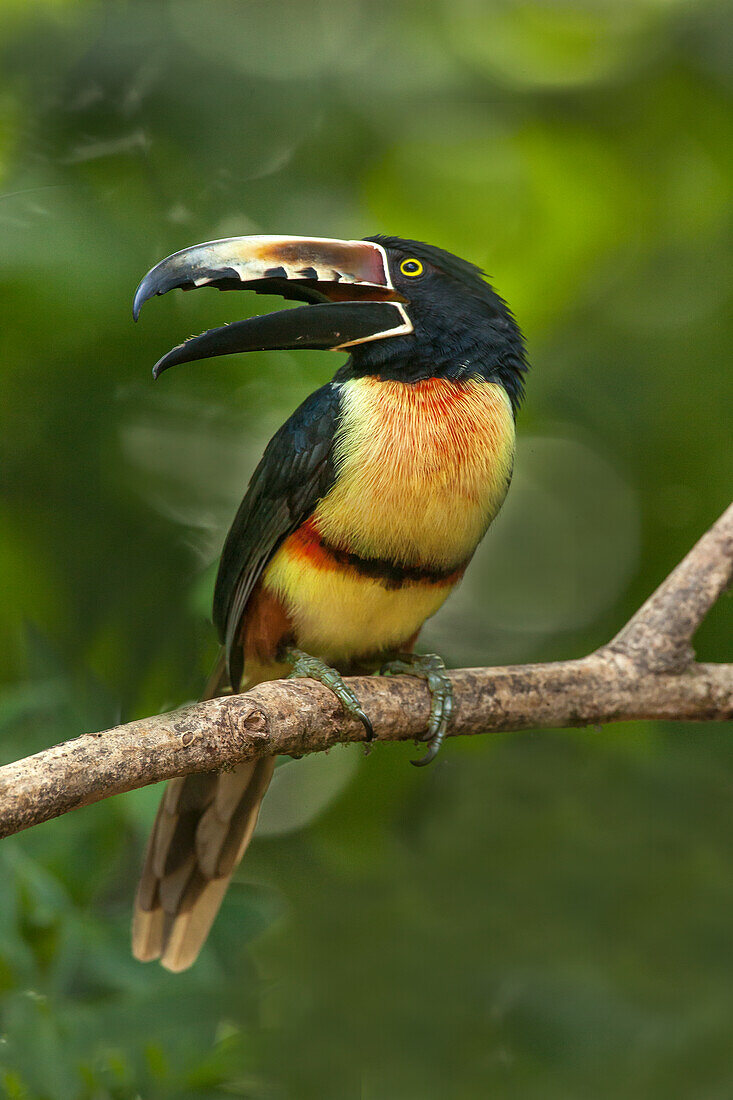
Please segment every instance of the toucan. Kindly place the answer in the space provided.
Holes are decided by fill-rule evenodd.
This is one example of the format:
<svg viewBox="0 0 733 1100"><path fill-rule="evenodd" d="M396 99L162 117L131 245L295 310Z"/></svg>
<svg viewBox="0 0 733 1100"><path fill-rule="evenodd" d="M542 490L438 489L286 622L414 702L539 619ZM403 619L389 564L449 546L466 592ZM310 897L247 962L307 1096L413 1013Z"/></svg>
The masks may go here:
<svg viewBox="0 0 733 1100"><path fill-rule="evenodd" d="M221 355L275 349L328 349L349 354L330 382L309 395L271 439L251 479L224 545L215 586L213 616L223 650L203 698L211 698L287 674L317 678L335 692L345 709L363 721L366 741L373 736L371 721L341 676L358 672L406 673L424 678L432 698L426 751L416 764L427 764L439 750L453 711L450 682L441 658L412 652L422 626L460 581L478 544L505 499L513 471L516 413L523 395L527 364L524 338L508 306L476 266L444 250L413 240L378 235L361 240L258 235L227 238L185 248L160 262L141 281L134 299L135 320L146 300L175 288L248 289L300 302L298 306L214 328L175 347L155 363L154 377L175 365ZM227 771L175 778L166 787L151 836L135 904L132 951L139 960L159 959L172 972L190 967L203 945L232 876L250 840L276 761L265 757Z"/></svg>

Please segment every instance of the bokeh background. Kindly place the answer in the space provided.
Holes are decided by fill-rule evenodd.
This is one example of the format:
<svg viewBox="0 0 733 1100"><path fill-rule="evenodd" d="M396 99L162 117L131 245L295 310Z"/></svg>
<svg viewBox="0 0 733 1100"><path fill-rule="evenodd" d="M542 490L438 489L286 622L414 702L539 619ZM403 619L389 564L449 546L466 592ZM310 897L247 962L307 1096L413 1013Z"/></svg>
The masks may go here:
<svg viewBox="0 0 733 1100"><path fill-rule="evenodd" d="M578 656L608 639L729 502L732 477L730 251L733 8L715 0L426 0L200 1L1 0L0 14L0 759L7 761L74 735L173 707L196 696L216 652L208 611L217 551L254 464L271 432L341 361L323 353L249 355L183 368L152 384L150 365L180 338L254 309L244 294L172 295L147 307L137 328L129 315L134 285L153 262L183 245L232 233L275 232L356 237L380 231L425 239L478 261L513 306L528 338L533 368L522 413L515 487L460 591L426 629L423 642L457 666ZM353 747L281 767L263 813L262 827L197 967L180 977L132 961L128 945L129 906L158 788L110 800L6 841L0 847L0 1094L15 1100L209 1099L326 1100L721 1098L733 1096L733 740L731 728L640 724L451 741L428 773L409 768L411 746ZM731 660L731 604L723 599L697 637L702 659Z"/></svg>

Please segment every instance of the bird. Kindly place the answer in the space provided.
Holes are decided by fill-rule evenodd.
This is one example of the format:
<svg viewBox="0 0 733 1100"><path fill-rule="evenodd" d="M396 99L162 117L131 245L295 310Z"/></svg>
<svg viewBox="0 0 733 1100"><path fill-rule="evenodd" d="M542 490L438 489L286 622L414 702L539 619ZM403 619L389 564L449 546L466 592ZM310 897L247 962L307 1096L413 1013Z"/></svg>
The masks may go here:
<svg viewBox="0 0 733 1100"><path fill-rule="evenodd" d="M308 396L272 438L254 472L222 549L212 612L222 648L203 699L290 674L320 679L364 725L367 742L375 735L370 721L343 675L368 672L415 675L425 680L431 699L426 752L414 763L421 766L434 758L449 726L453 705L450 679L440 656L413 652L420 630L461 580L474 552L505 499L514 467L516 417L528 367L524 337L511 311L479 267L446 250L412 239L380 235L357 240L254 234L197 244L167 257L149 271L137 289L132 312L136 321L146 300L176 288L247 289L296 301L298 305L215 328L179 344L155 363L154 378L175 365L228 354L279 349L329 349L349 355L330 381ZM276 762L268 756L220 773L190 775L169 780L154 824L135 901L132 953L141 961L157 959L171 972L189 968L198 956L254 829Z"/></svg>

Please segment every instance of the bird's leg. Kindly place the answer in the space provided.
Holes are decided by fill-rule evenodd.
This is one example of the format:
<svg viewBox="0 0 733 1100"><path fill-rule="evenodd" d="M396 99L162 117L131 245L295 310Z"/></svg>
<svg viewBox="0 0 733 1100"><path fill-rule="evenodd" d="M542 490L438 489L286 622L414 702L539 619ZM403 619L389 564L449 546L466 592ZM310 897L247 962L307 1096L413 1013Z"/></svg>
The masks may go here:
<svg viewBox="0 0 733 1100"><path fill-rule="evenodd" d="M293 666L288 678L312 678L329 688L339 700L347 713L359 719L365 727L368 742L375 737L373 726L362 708L356 695L344 682L343 678L336 669L325 664L322 660L294 647L288 647L283 654L285 660Z"/></svg>
<svg viewBox="0 0 733 1100"><path fill-rule="evenodd" d="M431 707L427 731L421 740L429 742L427 752L420 759L411 761L414 766L425 766L435 758L443 742L453 710L453 691L451 682L446 672L443 660L435 654L421 654L405 653L384 664L380 670L380 675L411 675L426 680L431 697Z"/></svg>

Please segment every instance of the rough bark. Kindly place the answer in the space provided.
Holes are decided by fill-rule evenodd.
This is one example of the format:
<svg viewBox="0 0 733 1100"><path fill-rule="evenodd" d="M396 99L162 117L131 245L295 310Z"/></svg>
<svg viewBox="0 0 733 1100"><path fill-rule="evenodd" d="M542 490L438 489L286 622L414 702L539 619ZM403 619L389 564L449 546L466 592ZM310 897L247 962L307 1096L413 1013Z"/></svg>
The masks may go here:
<svg viewBox="0 0 733 1100"><path fill-rule="evenodd" d="M733 718L733 664L696 664L690 640L703 618L733 578L733 508L732 504L612 641L594 653L576 661L451 671L456 701L450 736L525 729L594 725L633 719L717 721ZM364 740L363 725L345 716L332 693L312 680L293 680L262 683L245 694L207 701L75 739L0 768L0 838L98 800L171 777L195 772L226 769L255 756L281 753L296 755L325 750L337 743ZM349 679L371 719L379 741L416 739L428 723L429 699L424 683L409 677Z"/></svg>

